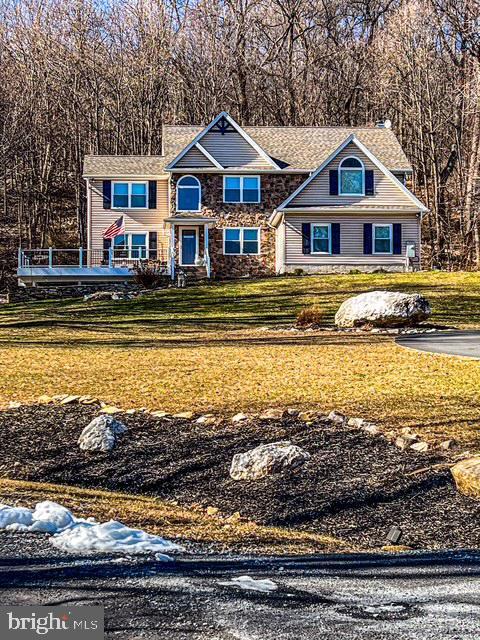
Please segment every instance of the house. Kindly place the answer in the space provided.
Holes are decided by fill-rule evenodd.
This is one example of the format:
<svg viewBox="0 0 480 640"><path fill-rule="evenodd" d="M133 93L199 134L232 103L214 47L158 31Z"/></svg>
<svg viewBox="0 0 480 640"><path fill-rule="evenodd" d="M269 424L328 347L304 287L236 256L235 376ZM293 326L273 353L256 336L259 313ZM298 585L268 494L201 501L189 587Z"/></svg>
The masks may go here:
<svg viewBox="0 0 480 640"><path fill-rule="evenodd" d="M20 251L19 278L25 283L129 279L132 265L141 260L154 260L163 264L173 279L180 269L198 276L223 278L284 274L300 269L308 273L420 269L421 216L427 209L406 187L413 170L388 122L368 127L298 127L240 126L224 111L207 126L164 126L162 156L85 156L84 175L87 187L88 247L72 250L67 260L59 249ZM116 223L122 233L109 238L106 230Z"/></svg>

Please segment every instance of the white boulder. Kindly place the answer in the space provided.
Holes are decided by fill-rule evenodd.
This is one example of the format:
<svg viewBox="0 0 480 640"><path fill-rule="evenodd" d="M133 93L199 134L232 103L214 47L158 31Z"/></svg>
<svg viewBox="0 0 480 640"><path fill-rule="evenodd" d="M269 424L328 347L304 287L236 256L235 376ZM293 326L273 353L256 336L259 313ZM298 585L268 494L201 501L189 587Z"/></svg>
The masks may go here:
<svg viewBox="0 0 480 640"><path fill-rule="evenodd" d="M127 428L124 424L116 420L110 415L102 415L93 419L83 430L78 440L79 448L86 451L109 451L115 447L117 436L125 432Z"/></svg>
<svg viewBox="0 0 480 640"><path fill-rule="evenodd" d="M229 475L236 480L254 480L274 474L279 473L287 469L294 469L305 463L311 457L306 451L288 441L280 441L259 446L244 453L237 454L233 457Z"/></svg>
<svg viewBox="0 0 480 640"><path fill-rule="evenodd" d="M369 325L378 327L412 325L424 320L430 316L431 310L429 303L424 297L418 294L407 294L398 292L382 291L375 291L358 295L348 299L341 305L335 316L335 324L342 328L348 328Z"/></svg>

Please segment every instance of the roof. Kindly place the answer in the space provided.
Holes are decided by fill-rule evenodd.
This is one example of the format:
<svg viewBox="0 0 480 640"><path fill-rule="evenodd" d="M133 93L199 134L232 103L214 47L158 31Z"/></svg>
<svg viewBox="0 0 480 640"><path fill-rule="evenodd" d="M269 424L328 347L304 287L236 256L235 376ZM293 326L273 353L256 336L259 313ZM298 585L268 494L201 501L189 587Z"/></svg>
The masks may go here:
<svg viewBox="0 0 480 640"><path fill-rule="evenodd" d="M287 169L311 171L318 167L349 135L354 134L390 171L411 171L412 167L401 147L397 138L391 129L376 127L290 127L246 126L242 129L275 160L279 161ZM205 127L166 125L164 129L164 154L169 164Z"/></svg>
<svg viewBox="0 0 480 640"><path fill-rule="evenodd" d="M285 170L310 171L314 170L349 136L353 134L362 143L391 171L412 171L411 166L392 130L373 126L367 127L289 127L263 126L247 126L242 129ZM185 125L165 125L163 131L163 156L85 156L84 173L85 177L107 177L111 176L128 177L148 176L157 177L163 174L165 167L206 127Z"/></svg>
<svg viewBox="0 0 480 640"><path fill-rule="evenodd" d="M164 156L102 155L86 155L84 159L84 176L87 177L97 178L117 176L122 178L135 177L158 177L164 173L164 168L166 164Z"/></svg>

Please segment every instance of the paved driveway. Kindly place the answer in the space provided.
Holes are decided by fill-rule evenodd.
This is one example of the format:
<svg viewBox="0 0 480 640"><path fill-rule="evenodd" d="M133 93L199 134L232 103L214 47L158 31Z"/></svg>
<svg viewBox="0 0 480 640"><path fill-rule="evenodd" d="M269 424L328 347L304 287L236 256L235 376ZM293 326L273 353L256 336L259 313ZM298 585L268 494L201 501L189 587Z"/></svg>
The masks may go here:
<svg viewBox="0 0 480 640"><path fill-rule="evenodd" d="M397 344L406 347L422 351L467 357L476 359L480 359L480 331L447 331L424 334L401 335L396 340Z"/></svg>
<svg viewBox="0 0 480 640"><path fill-rule="evenodd" d="M2 604L37 604L52 605L101 604L105 606L107 639L230 640L404 640L471 640L480 636L480 554L467 552L393 555L332 555L289 558L258 558L215 556L182 556L174 563L161 563L149 558L117 558L110 556L74 556L54 550L45 537L31 534L0 534L0 600ZM275 581L278 590L267 592L241 590L231 579L243 575Z"/></svg>

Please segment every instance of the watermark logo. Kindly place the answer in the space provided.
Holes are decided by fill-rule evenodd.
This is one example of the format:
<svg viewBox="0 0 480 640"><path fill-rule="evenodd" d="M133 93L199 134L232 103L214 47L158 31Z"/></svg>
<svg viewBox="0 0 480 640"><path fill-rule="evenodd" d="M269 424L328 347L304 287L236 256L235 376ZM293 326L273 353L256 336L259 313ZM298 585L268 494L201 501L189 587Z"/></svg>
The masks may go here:
<svg viewBox="0 0 480 640"><path fill-rule="evenodd" d="M43 638L58 640L67 640L73 638L80 640L104 640L104 608L99 606L52 607L44 606L0 606L0 638L8 640L29 640Z"/></svg>

